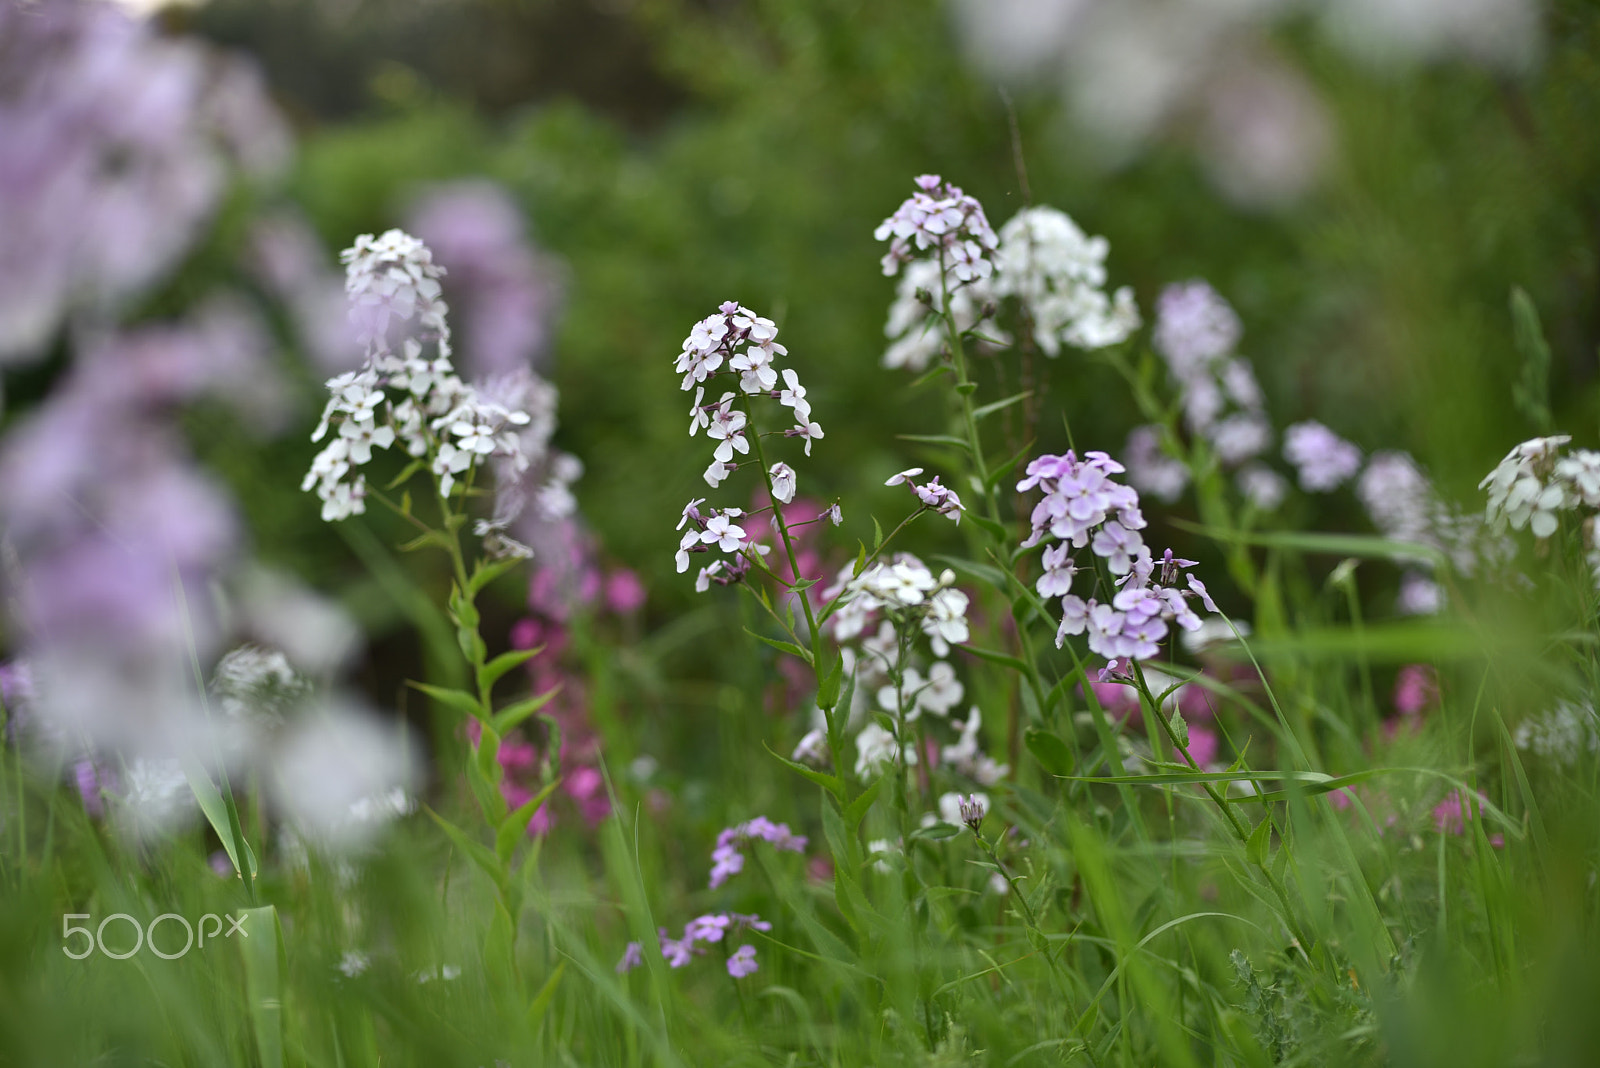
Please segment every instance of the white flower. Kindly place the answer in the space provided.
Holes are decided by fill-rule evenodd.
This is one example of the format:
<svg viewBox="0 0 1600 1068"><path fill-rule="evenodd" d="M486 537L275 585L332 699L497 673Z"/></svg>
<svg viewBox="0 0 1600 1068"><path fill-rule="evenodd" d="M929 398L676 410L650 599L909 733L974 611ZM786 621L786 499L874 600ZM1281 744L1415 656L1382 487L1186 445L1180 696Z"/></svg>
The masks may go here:
<svg viewBox="0 0 1600 1068"><path fill-rule="evenodd" d="M809 457L811 453L811 446L814 439L819 439L825 436L821 426L814 422L800 422L793 428L785 432L785 436L800 437L805 440L805 454Z"/></svg>
<svg viewBox="0 0 1600 1068"><path fill-rule="evenodd" d="M874 723L863 728L855 739L858 755L854 773L860 778L868 779L881 773L885 765L894 763L897 747L893 733ZM917 763L915 751L909 745L900 749L901 756L907 766L913 766Z"/></svg>
<svg viewBox="0 0 1600 1068"><path fill-rule="evenodd" d="M781 503L788 504L793 501L796 490L796 474L793 468L782 462L773 464L769 472L772 496Z"/></svg>
<svg viewBox="0 0 1600 1068"><path fill-rule="evenodd" d="M1547 483L1543 479L1551 473L1559 448L1571 440L1568 435L1531 439L1515 447L1478 486L1488 491L1487 519L1500 525L1507 522L1517 531L1527 526L1537 538L1547 538L1554 533L1558 525L1556 513L1573 505L1577 495L1563 483L1553 480Z"/></svg>
<svg viewBox="0 0 1600 1068"><path fill-rule="evenodd" d="M820 766L827 764L828 754L826 732L819 728L814 728L806 733L797 745L791 757L794 761Z"/></svg>
<svg viewBox="0 0 1600 1068"><path fill-rule="evenodd" d="M932 715L943 717L962 700L964 689L962 683L957 679L954 668L948 662L938 661L929 669L928 678L916 695L917 708Z"/></svg>
<svg viewBox="0 0 1600 1068"><path fill-rule="evenodd" d="M742 527L731 522L727 514L715 516L708 520L705 529L700 536L700 540L707 545L715 545L724 552L738 551L746 539L746 532Z"/></svg>
<svg viewBox="0 0 1600 1068"><path fill-rule="evenodd" d="M1088 237L1067 214L1053 208L1041 206L1023 209L1000 229L994 292L997 297L1015 296L1025 305L1034 328L1034 340L1049 357L1058 356L1063 342L1082 349L1095 349L1122 342L1139 326L1139 315L1130 289L1120 288L1113 299L1104 292L1108 243L1104 237Z"/></svg>
<svg viewBox="0 0 1600 1068"><path fill-rule="evenodd" d="M890 477L883 485L890 487L904 483L911 483L915 476L920 475L924 469L918 467L904 470Z"/></svg>
<svg viewBox="0 0 1600 1068"><path fill-rule="evenodd" d="M933 652L940 657L947 655L949 645L965 643L971 635L965 615L969 600L966 594L952 587L946 587L935 592L929 600L929 609L921 624L923 632L929 636Z"/></svg>

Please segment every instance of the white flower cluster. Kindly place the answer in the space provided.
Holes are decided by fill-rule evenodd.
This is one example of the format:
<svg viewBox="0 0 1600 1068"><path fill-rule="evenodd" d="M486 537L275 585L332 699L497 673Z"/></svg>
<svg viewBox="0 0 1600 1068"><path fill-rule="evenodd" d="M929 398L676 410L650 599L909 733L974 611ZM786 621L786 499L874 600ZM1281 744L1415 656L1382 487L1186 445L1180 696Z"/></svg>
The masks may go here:
<svg viewBox="0 0 1600 1068"><path fill-rule="evenodd" d="M311 440L320 441L332 430L334 437L316 457L301 486L323 499L322 519L332 521L365 512L366 482L359 469L371 460L374 448L387 449L398 442L410 456L425 460L438 481L440 495L448 499L459 480L482 461L494 456L521 470L528 466L519 434L532 417L487 399L457 375L451 362L450 334L438 279L442 274L424 243L397 229L379 236L362 235L340 257L347 266L346 293L365 358L361 369L328 380L331 396Z"/></svg>
<svg viewBox="0 0 1600 1068"><path fill-rule="evenodd" d="M835 583L822 593L823 602L840 601L829 620L833 638L841 643L855 639L884 617L917 626L928 638L936 656L945 657L951 644L963 644L970 636L965 614L969 601L967 595L954 587L955 573L947 570L937 577L916 557L908 553L896 553L890 560L877 562L855 577L853 563L842 569ZM886 649L871 649L872 658L881 659L894 651L892 644Z"/></svg>
<svg viewBox="0 0 1600 1068"><path fill-rule="evenodd" d="M1559 513L1584 508L1590 513L1581 520L1586 558L1600 587L1600 525L1594 513L1600 509L1600 452L1583 449L1561 452L1571 439L1567 434L1533 439L1519 444L1478 484L1488 495L1486 518L1497 530L1527 528L1540 540L1551 537L1559 527Z"/></svg>
<svg viewBox="0 0 1600 1068"><path fill-rule="evenodd" d="M1584 753L1593 754L1600 753L1600 723L1592 706L1561 702L1556 706L1521 722L1512 736L1518 749L1529 750L1542 759L1563 765L1571 765Z"/></svg>
<svg viewBox="0 0 1600 1068"><path fill-rule="evenodd" d="M787 349L778 342L775 323L730 300L715 313L696 324L684 342L675 367L683 376L681 389L695 389L689 432L691 437L703 429L715 444L712 462L702 477L715 489L742 464L736 457L751 454L749 398L767 396L792 411L794 424L781 435L803 439L807 457L813 441L826 435L812 417L811 405L794 369L775 367L776 358L787 355ZM738 508L700 510L701 497L685 507L678 528L682 533L675 561L679 574L689 569L690 554L718 549L730 557L701 569L695 588L704 592L713 582L723 586L741 580L750 567L750 553L767 554L771 547L757 542L741 525L732 522L746 514ZM777 461L767 471L772 498L786 504L794 501L798 476L789 464ZM707 402L705 383L718 376L737 376L738 392L726 391L715 401ZM837 525L841 519L837 505L824 514Z"/></svg>
<svg viewBox="0 0 1600 1068"><path fill-rule="evenodd" d="M1104 237L1090 237L1066 214L1049 206L1023 209L1000 229L992 255L993 265L980 271L968 270L965 262L944 264L943 292L947 294L957 331L971 330L1006 298L1015 298L1024 310L1035 341L1048 356L1058 356L1064 344L1089 351L1122 342L1140 326L1140 316L1130 287L1121 287L1111 296L1105 290L1108 243ZM886 367L925 370L942 349L945 329L940 314L942 266L938 257L910 259L897 287L884 332L891 342L881 362ZM882 238L900 213L877 231ZM1008 341L1006 334L996 330L996 341ZM892 251L884 264L898 263ZM915 198L900 209L906 213Z"/></svg>
<svg viewBox="0 0 1600 1068"><path fill-rule="evenodd" d="M936 309L940 298L940 266L936 260L913 260L901 274L885 328L885 335L892 341L882 357L882 366L889 369L902 368L915 372L924 371L940 353L944 344L944 326ZM987 314L992 296L987 287L981 284L949 287L950 310L958 331L965 332L977 325Z"/></svg>
<svg viewBox="0 0 1600 1068"><path fill-rule="evenodd" d="M1104 236L1089 237L1065 212L1041 205L1022 210L1002 227L992 290L997 297L1016 297L1022 302L1032 322L1035 341L1048 356L1058 356L1062 343L1089 351L1125 341L1141 324L1131 287L1119 287L1111 297L1104 291L1107 275L1104 263L1110 247Z"/></svg>
<svg viewBox="0 0 1600 1068"><path fill-rule="evenodd" d="M1010 771L981 752L978 735L982 717L974 707L964 721L948 719L966 695L954 666L946 660L952 648L971 637L966 616L969 597L954 587L955 575L948 570L936 577L917 557L903 552L854 574L854 564L845 566L821 599L837 604L826 626L839 645L845 671L855 677L854 704L848 711L847 729L857 729L855 774L864 779L874 777L898 759L909 765L917 764L918 756L911 740L896 741L896 723L914 723L926 716L949 723L958 738L940 750L941 760L965 776L990 786ZM795 759L823 760L826 755L824 730L818 713L816 723L797 748ZM913 648L914 636L924 636L935 659L925 667ZM880 719L868 718L873 709Z"/></svg>
<svg viewBox="0 0 1600 1068"><path fill-rule="evenodd" d="M1186 599L1197 596L1209 611L1217 611L1204 585L1192 575L1186 576L1187 590L1175 587L1178 575L1196 562L1175 558L1169 549L1158 562L1138 532L1146 526L1135 490L1111 479L1124 468L1104 452L1088 452L1081 462L1072 451L1062 455L1044 455L1031 461L1016 489L1021 493L1039 487L1044 495L1031 514L1033 530L1022 546L1029 547L1051 538L1060 543L1046 548L1036 590L1041 597L1061 597L1063 615L1055 641L1059 648L1067 636L1089 632L1089 649L1107 658L1150 659L1159 653L1159 642L1169 634L1169 621L1191 632L1203 624ZM1107 604L1070 593L1079 568L1071 553L1086 546L1104 561L1121 588Z"/></svg>

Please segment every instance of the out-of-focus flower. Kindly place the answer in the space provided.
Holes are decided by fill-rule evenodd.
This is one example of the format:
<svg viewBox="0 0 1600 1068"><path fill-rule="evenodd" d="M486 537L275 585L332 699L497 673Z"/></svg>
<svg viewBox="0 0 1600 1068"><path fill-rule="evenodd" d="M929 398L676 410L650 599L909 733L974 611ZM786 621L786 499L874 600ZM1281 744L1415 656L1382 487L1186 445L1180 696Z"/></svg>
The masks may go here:
<svg viewBox="0 0 1600 1068"><path fill-rule="evenodd" d="M1141 324L1131 289L1123 286L1110 296L1104 291L1109 244L1104 237L1088 237L1066 213L1047 206L1026 208L1001 227L992 290L995 297L1016 297L1026 309L1035 341L1048 356L1058 356L1063 343L1086 351L1122 342Z"/></svg>
<svg viewBox="0 0 1600 1068"><path fill-rule="evenodd" d="M387 821L412 810L408 792L416 776L414 753L397 728L356 705L336 700L292 723L279 745L272 784L274 801L305 839L337 851L357 850L367 843Z"/></svg>
<svg viewBox="0 0 1600 1068"><path fill-rule="evenodd" d="M1158 138L1186 140L1195 128L1196 101L1202 107L1198 149L1222 193L1243 204L1273 206L1306 191L1329 153L1328 124L1317 96L1299 73L1271 57L1266 36L1274 27L1312 12L1333 42L1361 58L1384 64L1458 56L1493 66L1515 69L1527 67L1539 52L1539 5L1530 0L1153 0L951 0L957 27L973 61L987 73L1015 83L1058 83L1075 115L1110 163L1121 160Z"/></svg>
<svg viewBox="0 0 1600 1068"><path fill-rule="evenodd" d="M436 259L448 272L443 284L456 318L462 366L474 379L518 372L539 365L560 294L554 267L531 249L525 238L522 214L503 188L487 180L464 180L430 188L414 205L409 216L410 226L433 250Z"/></svg>
<svg viewBox="0 0 1600 1068"><path fill-rule="evenodd" d="M192 41L163 37L148 23L131 17L113 4L78 0L0 6L0 69L7 72L0 103L0 223L0 362L40 356L63 319L78 310L101 316L168 276L216 210L234 170L265 176L281 167L289 153L286 129L270 105L254 71Z"/></svg>
<svg viewBox="0 0 1600 1068"><path fill-rule="evenodd" d="M754 973L759 966L756 960L756 952L753 946L747 945L741 945L729 958L726 965L729 975L735 978L742 978Z"/></svg>
<svg viewBox="0 0 1600 1068"><path fill-rule="evenodd" d="M1129 435L1122 460L1127 469L1128 482L1142 494L1147 494L1165 503L1173 503L1183 494L1190 481L1188 468L1180 461L1168 456L1162 451L1160 431L1157 426L1147 425L1134 428Z"/></svg>
<svg viewBox="0 0 1600 1068"><path fill-rule="evenodd" d="M1301 488L1313 492L1330 492L1354 476L1360 468L1362 456L1359 448L1339 437L1320 422L1307 421L1292 425L1284 431L1283 457L1297 468Z"/></svg>
<svg viewBox="0 0 1600 1068"><path fill-rule="evenodd" d="M1215 187L1229 199L1245 207L1275 207L1292 203L1312 188L1331 156L1333 126L1318 95L1295 69L1253 53L1215 73L1205 90L1205 118L1200 131L1200 156Z"/></svg>
<svg viewBox="0 0 1600 1068"><path fill-rule="evenodd" d="M1287 495L1289 487L1287 481L1275 471L1262 464L1250 464L1241 468L1236 475L1236 483L1241 494L1252 506L1263 512L1274 512Z"/></svg>

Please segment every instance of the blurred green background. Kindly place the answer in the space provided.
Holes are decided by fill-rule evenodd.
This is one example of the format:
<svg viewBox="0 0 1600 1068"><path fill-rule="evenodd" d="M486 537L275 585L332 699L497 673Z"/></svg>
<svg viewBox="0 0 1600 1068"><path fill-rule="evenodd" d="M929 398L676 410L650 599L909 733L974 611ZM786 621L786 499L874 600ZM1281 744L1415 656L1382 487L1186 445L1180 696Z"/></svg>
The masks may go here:
<svg viewBox="0 0 1600 1068"><path fill-rule="evenodd" d="M1202 275L1237 307L1277 424L1314 417L1364 447L1410 449L1446 490L1476 508L1475 484L1505 450L1534 431L1507 400L1519 368L1507 303L1513 285L1532 294L1554 352L1555 425L1582 435L1595 426L1600 169L1600 23L1591 4L1567 0L1546 10L1544 58L1532 70L1509 74L1458 60L1371 69L1293 20L1273 30L1270 43L1307 75L1332 117L1332 152L1318 182L1293 204L1249 211L1216 195L1182 126L1110 169L1048 79L1004 88L967 62L952 13L933 0L594 0L441 0L429 3L222 0L169 16L175 23L255 54L304 137L291 192L333 250L360 233L395 225L428 182L485 175L506 185L526 211L534 241L565 264L565 298L548 371L562 391L560 444L589 465L579 490L583 513L611 554L645 575L658 611L678 609L683 584L654 582L670 573L673 516L698 485L699 450L687 437L669 362L688 326L731 297L776 318L829 436L805 487L819 496L870 488L909 455L893 434L928 431L943 409L901 389L901 375L878 368L892 280L880 277L871 229L903 199L914 173L939 172L981 198L996 227L1023 203L1020 158L1034 202L1057 206L1111 242L1111 283L1133 285L1148 320L1162 285ZM1137 414L1108 373L1069 353L1052 366L1046 410L1060 410L1082 446L1118 449ZM270 507L257 516L263 546L293 544L316 527L308 509ZM1368 529L1348 494L1305 521L1321 529Z"/></svg>

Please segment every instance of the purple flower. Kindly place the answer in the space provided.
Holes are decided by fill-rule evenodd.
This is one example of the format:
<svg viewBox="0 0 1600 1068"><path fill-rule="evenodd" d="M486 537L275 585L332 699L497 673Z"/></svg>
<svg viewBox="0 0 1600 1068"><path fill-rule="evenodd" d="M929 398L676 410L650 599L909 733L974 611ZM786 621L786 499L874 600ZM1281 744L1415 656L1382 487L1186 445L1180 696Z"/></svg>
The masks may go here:
<svg viewBox="0 0 1600 1068"><path fill-rule="evenodd" d="M958 285L988 278L993 271L991 256L1000 243L977 200L967 195L958 187L944 182L936 175L924 175L915 180L919 189L874 231L875 240L890 240L890 248L881 261L885 276L895 275L903 264L925 258L936 259Z"/></svg>
<svg viewBox="0 0 1600 1068"><path fill-rule="evenodd" d="M1227 302L1205 281L1195 280L1168 286L1158 300L1153 344L1179 377L1186 377L1232 352L1239 341L1242 329L1238 316Z"/></svg>
<svg viewBox="0 0 1600 1068"><path fill-rule="evenodd" d="M1310 492L1329 492L1353 477L1360 467L1362 458L1360 448L1340 438L1325 426L1314 421L1293 424L1285 430L1283 452L1285 459L1296 467L1301 487Z"/></svg>
<svg viewBox="0 0 1600 1068"><path fill-rule="evenodd" d="M624 952L615 969L618 974L623 974L643 964L642 946L639 942L631 941L626 945Z"/></svg>
<svg viewBox="0 0 1600 1068"><path fill-rule="evenodd" d="M727 962L728 973L735 978L743 978L757 971L759 966L756 961L756 953L754 947L748 944L739 947L729 958Z"/></svg>
<svg viewBox="0 0 1600 1068"><path fill-rule="evenodd" d="M461 363L474 377L501 374L535 365L542 354L559 297L554 268L531 249L525 238L521 212L503 188L485 180L465 180L438 186L427 193L410 212L411 229L433 248L436 260L448 271L444 289L461 335Z"/></svg>

